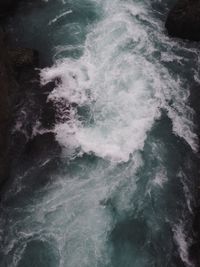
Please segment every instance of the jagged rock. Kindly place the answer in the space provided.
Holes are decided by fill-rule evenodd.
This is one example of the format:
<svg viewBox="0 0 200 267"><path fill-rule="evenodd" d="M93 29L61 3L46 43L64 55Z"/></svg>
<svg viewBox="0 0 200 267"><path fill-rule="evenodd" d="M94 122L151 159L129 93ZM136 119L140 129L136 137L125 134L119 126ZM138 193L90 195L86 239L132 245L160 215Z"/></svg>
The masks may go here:
<svg viewBox="0 0 200 267"><path fill-rule="evenodd" d="M169 13L166 21L166 25L165 25L168 32L170 36L177 37L187 39L195 41L199 41L200 39L200 0L178 0L178 1Z"/></svg>

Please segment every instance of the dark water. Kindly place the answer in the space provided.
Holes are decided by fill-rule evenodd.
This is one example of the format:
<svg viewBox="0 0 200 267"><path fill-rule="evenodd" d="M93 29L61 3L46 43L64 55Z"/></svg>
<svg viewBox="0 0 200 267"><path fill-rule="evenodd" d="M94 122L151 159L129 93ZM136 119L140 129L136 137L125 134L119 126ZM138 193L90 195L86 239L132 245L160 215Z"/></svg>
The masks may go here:
<svg viewBox="0 0 200 267"><path fill-rule="evenodd" d="M57 84L48 99L56 103L58 107L57 123L52 130L62 148L61 155L49 152L55 149L39 142L39 153L34 157L22 157L12 171L14 180L8 191L4 193L1 206L0 229L0 266L35 267L96 267L122 267L161 267L194 266L189 256L189 248L192 243L192 230L193 210L197 193L198 163L197 119L189 97L191 93L192 85L199 85L198 66L199 56L197 44L170 39L166 34L164 28L164 21L172 1L101 0L49 1L22 2L16 16L9 21L9 30L18 36L13 42L18 44L35 48L42 52L41 60L43 64L55 63L49 68L41 69L41 83L45 84L57 78ZM35 135L45 132L39 117L33 131Z"/></svg>

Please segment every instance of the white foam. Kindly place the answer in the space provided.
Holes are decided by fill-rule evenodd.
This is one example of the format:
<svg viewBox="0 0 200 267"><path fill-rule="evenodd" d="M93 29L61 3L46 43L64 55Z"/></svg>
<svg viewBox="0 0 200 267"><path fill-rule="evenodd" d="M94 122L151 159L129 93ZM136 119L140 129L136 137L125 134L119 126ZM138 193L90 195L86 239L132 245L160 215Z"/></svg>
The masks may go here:
<svg viewBox="0 0 200 267"><path fill-rule="evenodd" d="M185 139L192 147L196 145L190 118L191 110L186 106L188 96L179 80L174 79L153 53L157 51L157 44L168 42L161 32L160 25L147 13L150 9L147 3L142 4L131 1L112 0L112 1L96 0L104 11L100 22L91 26L84 45L84 54L78 59L65 59L57 61L53 67L42 70L40 79L43 84L58 78L57 85L48 98L57 102L61 99L73 104L71 109L66 116L66 120L63 124L63 119L56 124L55 131L59 142L64 148L64 155L72 159L80 156L84 153L93 154L101 158L93 164L85 159L72 162L68 169L68 161L66 162L67 175L52 178L52 183L46 185L41 191L37 190L28 205L27 200L17 205L16 213L19 217L16 224L8 220L7 230L9 239L13 241L12 249L17 251L18 256L24 252L17 242L27 243L31 234L35 239L46 238L54 241L58 248L61 260L60 266L78 267L81 261L81 267L102 266L110 266L111 255L109 250L112 246L107 246L109 234L115 225L117 215L122 221L124 217L129 218L133 211L133 196L137 187L136 182L136 172L142 164L142 158L139 151L143 149L146 138L154 123L160 116L160 109L165 109L172 120L174 132ZM174 231L174 236L180 249L181 256L184 261L188 263L187 244L182 228L176 227ZM166 172L161 168L153 181L156 186L162 187L167 180ZM7 240L3 249L6 254L10 245ZM170 59L171 53L166 52L163 60ZM77 107L81 109L87 109L87 115L83 112L77 111ZM36 125L34 133L40 132L40 126ZM129 159L131 164L115 164L121 162L127 162ZM175 102L176 106L170 105L171 100ZM167 45L170 51L171 40ZM10 217L13 210L8 210L6 214L10 212ZM150 216L156 216L150 211ZM72 49L67 45L65 49Z"/></svg>
<svg viewBox="0 0 200 267"><path fill-rule="evenodd" d="M189 240L186 240L186 236L184 232L184 228L181 222L180 224L175 226L173 230L174 234L174 239L177 245L179 250L180 256L182 260L186 265L187 267L191 267L194 266L190 260L189 259Z"/></svg>
<svg viewBox="0 0 200 267"><path fill-rule="evenodd" d="M162 188L163 188L164 184L168 181L166 170L163 168L161 168L156 174L155 178L153 180L153 184Z"/></svg>
<svg viewBox="0 0 200 267"><path fill-rule="evenodd" d="M17 258L13 258L13 263L9 266L16 267L23 254L26 244L33 240L45 240L53 243L60 255L60 266L64 267L67 266L74 267L78 266L81 261L81 266L85 267L105 265L110 263L110 251L107 245L108 233L112 230L114 218L111 216L108 203L110 197L121 189L122 194L115 195L118 211L123 212L130 209L130 198L128 197L136 188L135 180L132 176L124 180L123 170L116 173L115 170L116 165L109 166L109 168L103 168L103 162L99 162L97 166L93 165L90 172L83 170L76 175L69 177L54 177L54 183L42 189L42 192L37 192L37 198L27 206L18 206L15 210L18 219L16 223L11 222L5 226L9 227L9 239L13 242L5 242L3 250L7 256L9 252L14 251ZM126 171L133 175L136 168L140 166L141 162L138 157L138 161L133 162ZM79 168L83 168L82 164L75 166ZM28 216L19 216L25 212Z"/></svg>
<svg viewBox="0 0 200 267"><path fill-rule="evenodd" d="M74 11L70 10L67 10L69 11L66 11L61 14L57 16L48 23L49 27L50 26L56 22L60 19L67 15L72 13Z"/></svg>
<svg viewBox="0 0 200 267"><path fill-rule="evenodd" d="M150 55L155 51L154 43L148 36L149 29L144 27L137 18L148 19L145 6L127 1L123 3L117 0L113 2L103 2L105 13L104 19L88 34L85 44L84 55L77 60L67 59L57 62L52 68L44 69L41 74L42 82L45 83L59 77L62 81L54 90L50 96L51 99L65 98L68 102L77 104L81 107L86 106L89 110L92 123L86 123L80 124L80 116L73 117L74 126L68 126L68 122L63 126L57 125L55 130L59 141L67 147L74 145L73 151L79 147L83 153L93 153L100 157L106 158L112 161L128 161L131 154L138 150L142 150L147 134L154 122L160 115L160 108L166 109L173 123L173 129L174 133L185 139L193 149L197 151L197 138L193 131L192 121L184 115L192 112L186 107L187 95L182 89L180 81L173 79L165 68ZM168 101L176 100L176 108L169 106ZM154 27L160 27L154 21ZM171 51L168 56L171 57ZM72 136L72 127L74 131Z"/></svg>
<svg viewBox="0 0 200 267"><path fill-rule="evenodd" d="M157 87L156 82L159 78L152 64L139 55L134 55L131 50L126 53L120 50L133 35L135 44L141 46L148 39L146 34L139 25L134 28L129 17L124 10L111 15L103 21L88 35L85 46L85 54L78 60L71 60L67 59L57 63L53 68L42 70L42 82L45 83L57 77L61 78L62 82L53 92L50 97L53 98L64 98L80 106L87 105L90 109L90 114L94 121L91 125L78 127L74 134L75 143L86 153L93 153L100 157L104 157L114 161L128 161L131 153L135 151L143 148L146 134L151 127L154 121L159 115L158 109L160 102L158 98L160 88ZM57 126L56 130L59 141L66 144L69 135L66 130L59 132L59 129L64 127ZM151 76L157 76L154 81ZM65 128L69 128L66 122Z"/></svg>

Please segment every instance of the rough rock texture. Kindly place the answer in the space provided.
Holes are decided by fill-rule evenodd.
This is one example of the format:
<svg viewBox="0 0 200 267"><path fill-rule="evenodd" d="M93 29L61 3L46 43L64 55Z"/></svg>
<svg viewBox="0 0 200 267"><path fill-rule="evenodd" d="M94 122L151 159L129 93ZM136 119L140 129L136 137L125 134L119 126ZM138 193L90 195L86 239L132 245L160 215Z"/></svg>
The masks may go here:
<svg viewBox="0 0 200 267"><path fill-rule="evenodd" d="M165 25L168 32L171 36L176 37L182 38L195 41L200 41L200 0L178 0L178 1L169 13L166 21L166 25Z"/></svg>

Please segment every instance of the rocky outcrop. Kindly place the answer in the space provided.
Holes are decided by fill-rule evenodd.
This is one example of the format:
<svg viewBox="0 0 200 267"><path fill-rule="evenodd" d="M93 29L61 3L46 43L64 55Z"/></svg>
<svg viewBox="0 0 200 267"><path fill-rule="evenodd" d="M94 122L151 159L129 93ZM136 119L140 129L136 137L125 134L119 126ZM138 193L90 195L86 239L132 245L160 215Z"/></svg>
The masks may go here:
<svg viewBox="0 0 200 267"><path fill-rule="evenodd" d="M165 25L168 32L170 36L196 41L200 41L200 0L178 0L178 1L169 13L166 21L166 25Z"/></svg>

